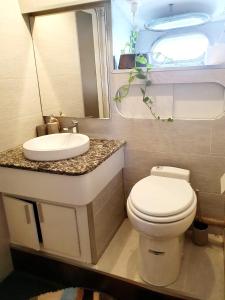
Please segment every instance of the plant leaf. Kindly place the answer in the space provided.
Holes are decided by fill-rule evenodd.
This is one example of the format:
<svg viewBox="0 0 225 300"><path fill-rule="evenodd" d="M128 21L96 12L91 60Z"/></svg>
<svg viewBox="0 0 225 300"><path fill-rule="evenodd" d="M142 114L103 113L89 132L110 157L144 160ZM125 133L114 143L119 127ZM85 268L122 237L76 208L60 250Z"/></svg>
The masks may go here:
<svg viewBox="0 0 225 300"><path fill-rule="evenodd" d="M135 75L133 75L129 77L128 82L130 83L134 81L135 79Z"/></svg>
<svg viewBox="0 0 225 300"><path fill-rule="evenodd" d="M146 75L142 74L143 73L139 73L135 75L137 77L135 78L142 79L146 79Z"/></svg>
<svg viewBox="0 0 225 300"><path fill-rule="evenodd" d="M174 121L173 118L168 118L167 121L169 122L173 122Z"/></svg>
<svg viewBox="0 0 225 300"><path fill-rule="evenodd" d="M136 56L135 60L137 61L135 62L142 64L143 65L147 65L148 61L146 57L142 55L138 55L140 56Z"/></svg>
<svg viewBox="0 0 225 300"><path fill-rule="evenodd" d="M145 103L149 102L150 98L147 96L143 98L143 102Z"/></svg>
<svg viewBox="0 0 225 300"><path fill-rule="evenodd" d="M137 67L135 67L135 70L138 72L142 72L142 69Z"/></svg>
<svg viewBox="0 0 225 300"><path fill-rule="evenodd" d="M145 94L145 90L142 88L140 88L141 92L144 97Z"/></svg>

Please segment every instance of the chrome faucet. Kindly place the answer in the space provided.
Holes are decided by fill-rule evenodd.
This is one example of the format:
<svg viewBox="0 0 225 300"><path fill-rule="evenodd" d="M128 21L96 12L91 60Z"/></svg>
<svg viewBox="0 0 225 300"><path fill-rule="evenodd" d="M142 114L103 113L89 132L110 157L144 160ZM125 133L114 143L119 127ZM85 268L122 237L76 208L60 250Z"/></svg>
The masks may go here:
<svg viewBox="0 0 225 300"><path fill-rule="evenodd" d="M74 120L70 121L72 122L72 125L65 127L62 129L64 133L66 132L79 133L79 130L78 121ZM76 128L76 131L75 131L72 129Z"/></svg>

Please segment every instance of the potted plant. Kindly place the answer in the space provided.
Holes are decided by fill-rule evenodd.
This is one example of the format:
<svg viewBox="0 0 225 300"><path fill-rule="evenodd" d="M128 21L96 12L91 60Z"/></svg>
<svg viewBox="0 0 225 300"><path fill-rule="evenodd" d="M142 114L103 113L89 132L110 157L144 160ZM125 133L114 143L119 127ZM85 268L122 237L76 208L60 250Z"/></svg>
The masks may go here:
<svg viewBox="0 0 225 300"><path fill-rule="evenodd" d="M147 59L145 55L137 55L135 59L135 63L140 65L145 68L137 67L137 66L134 68L129 72L128 83L122 86L117 90L116 94L113 99L117 102L121 102L124 98L128 96L130 89L131 85L135 80L136 79L143 80L143 84L140 87L140 91L142 96L142 100L148 108L154 119L159 120L171 122L174 120L171 118L163 119L153 111L153 101L152 97L147 95L147 88L151 85L151 81L149 79L149 75L151 68L152 70L152 65L149 64Z"/></svg>

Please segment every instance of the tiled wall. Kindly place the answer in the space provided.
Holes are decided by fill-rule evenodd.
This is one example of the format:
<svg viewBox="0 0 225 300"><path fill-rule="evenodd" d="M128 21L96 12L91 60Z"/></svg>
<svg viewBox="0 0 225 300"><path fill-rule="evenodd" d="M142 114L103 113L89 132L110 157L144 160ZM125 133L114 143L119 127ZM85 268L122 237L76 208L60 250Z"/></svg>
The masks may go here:
<svg viewBox="0 0 225 300"><path fill-rule="evenodd" d="M6 1L0 1L0 36L1 40L0 53L0 110L1 114L0 121L0 151L13 147L34 136L35 132L35 125L42 122L42 120L37 83L32 45L29 32L26 24L20 12L17 0L8 0ZM11 269L11 264L9 258L9 252L7 232L0 198L0 277L0 281Z"/></svg>
<svg viewBox="0 0 225 300"><path fill-rule="evenodd" d="M42 122L37 81L32 44L28 28L20 12L17 0L10 0L6 1L0 1L0 30L1 44L0 67L0 103L1 107L0 130L0 151L18 145L35 134L35 124Z"/></svg>
<svg viewBox="0 0 225 300"><path fill-rule="evenodd" d="M124 139L127 141L126 149L124 178L126 192L128 193L131 187L140 179L150 174L150 169L156 165L167 165L190 169L191 171L191 182L193 187L200 190L200 200L202 211L204 216L220 220L224 220L224 202L225 198L220 193L220 178L225 171L225 117L219 120L207 121L183 121L179 120L170 123L152 120L130 119L125 119L118 114L112 102L112 118L109 120L103 120L91 119L80 120L80 131L96 137L110 137Z"/></svg>
<svg viewBox="0 0 225 300"><path fill-rule="evenodd" d="M225 170L225 118L214 121L175 121L172 123L165 123L152 120L126 119L121 117L113 106L112 113L112 118L109 120L98 120L92 119L80 120L80 130L90 135L102 137L103 136L124 139L127 141L126 154L126 162L124 176L126 192L128 193L133 184L143 177L148 175L152 166L162 164L191 169L191 179L193 187L200 189L200 199L203 213L205 216L215 218L220 220L224 218L224 198L220 194L220 178ZM115 87L112 87L112 94L115 94ZM119 81L114 78L113 82ZM112 75L117 77L117 74Z"/></svg>

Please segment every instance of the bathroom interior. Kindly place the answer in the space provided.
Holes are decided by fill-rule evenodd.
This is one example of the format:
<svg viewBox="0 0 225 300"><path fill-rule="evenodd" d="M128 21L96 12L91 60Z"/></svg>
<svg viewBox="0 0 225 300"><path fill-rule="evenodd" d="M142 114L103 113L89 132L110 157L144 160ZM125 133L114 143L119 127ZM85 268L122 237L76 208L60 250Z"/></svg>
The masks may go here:
<svg viewBox="0 0 225 300"><path fill-rule="evenodd" d="M225 0L24 0L0 1L0 167L0 300L103 299L107 300L178 299L225 300L224 269L225 181Z"/></svg>

